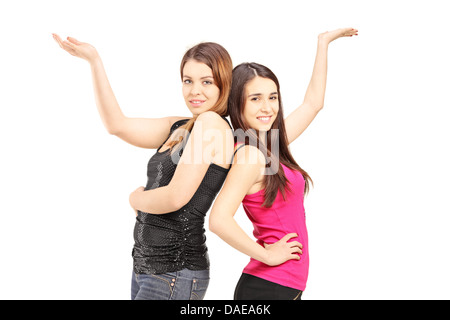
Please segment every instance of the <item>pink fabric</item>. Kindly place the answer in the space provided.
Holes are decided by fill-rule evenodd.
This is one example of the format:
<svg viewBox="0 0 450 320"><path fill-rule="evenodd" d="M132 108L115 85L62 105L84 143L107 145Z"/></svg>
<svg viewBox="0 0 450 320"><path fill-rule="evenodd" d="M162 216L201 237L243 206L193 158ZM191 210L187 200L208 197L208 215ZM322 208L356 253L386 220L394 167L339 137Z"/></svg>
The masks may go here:
<svg viewBox="0 0 450 320"><path fill-rule="evenodd" d="M252 258L249 263L242 272L253 275L278 284L304 291L306 286L309 267L308 239L303 202L304 198L304 187L305 181L301 173L282 165L282 167L289 182L290 191L286 192L286 201L284 201L280 190L271 208L262 207L264 200L264 189L252 194L245 196L242 203L244 210L254 226L254 235L260 245L264 243L271 244L279 240L289 233L297 233L299 236L288 241L299 241L303 246L303 253L300 260L290 260L278 266L269 266Z"/></svg>

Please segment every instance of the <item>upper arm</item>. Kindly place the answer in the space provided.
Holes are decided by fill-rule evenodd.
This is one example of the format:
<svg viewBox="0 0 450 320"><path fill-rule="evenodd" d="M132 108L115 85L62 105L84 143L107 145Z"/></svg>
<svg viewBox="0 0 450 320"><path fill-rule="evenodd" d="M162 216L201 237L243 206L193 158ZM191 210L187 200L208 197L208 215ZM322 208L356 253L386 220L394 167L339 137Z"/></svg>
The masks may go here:
<svg viewBox="0 0 450 320"><path fill-rule="evenodd" d="M228 174L223 187L214 203L210 216L210 224L220 224L221 219L232 217L236 212L243 199L253 185L258 182L265 168L265 159L261 151L252 146L245 146L237 151L231 168Z"/></svg>
<svg viewBox="0 0 450 320"><path fill-rule="evenodd" d="M218 154L227 153L228 149L233 148L233 139L220 139L220 137L224 137L230 133L230 127L220 116L213 112L205 112L198 116L185 146L173 177L169 184L170 192L178 201L178 206L181 207L190 201L190 200L197 190L209 167L213 163L224 166L226 164L217 163ZM210 138L213 132L216 132L213 139Z"/></svg>
<svg viewBox="0 0 450 320"><path fill-rule="evenodd" d="M127 142L135 146L144 148L155 149L159 147L168 138L172 124L177 121L182 119L186 119L186 117L181 117L171 116L173 117L155 118L130 118L126 117L118 128L112 133Z"/></svg>
<svg viewBox="0 0 450 320"><path fill-rule="evenodd" d="M314 119L318 113L321 109L312 106L304 103L292 112L285 120L285 124L286 132L289 144L291 143L302 134Z"/></svg>

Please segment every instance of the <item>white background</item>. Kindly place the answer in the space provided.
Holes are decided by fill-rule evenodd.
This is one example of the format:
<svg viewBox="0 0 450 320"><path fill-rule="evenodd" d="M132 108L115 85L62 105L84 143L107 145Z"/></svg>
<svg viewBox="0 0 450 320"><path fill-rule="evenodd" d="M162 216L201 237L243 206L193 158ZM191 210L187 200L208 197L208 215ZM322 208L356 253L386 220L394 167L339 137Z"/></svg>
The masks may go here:
<svg viewBox="0 0 450 320"><path fill-rule="evenodd" d="M325 107L304 135L291 145L291 150L298 162L313 178L315 186L305 201L310 242L310 277L303 299L450 299L449 218L449 156L450 118L448 39L450 26L444 1L130 1L2 1L0 5L0 189L0 299L129 299L132 262L134 215L128 203L128 194L146 182L146 163L154 151L136 148L106 133L94 102L89 64L62 51L53 40L51 33L74 37L94 45L101 55L116 96L125 114L139 117L190 116L182 99L179 64L185 50L201 41L213 41L222 44L231 54L234 65L252 60L267 65L279 77L286 115L302 102L312 69L318 33L347 26L359 29L359 37L340 39L330 45L328 79ZM235 285L248 258L230 247L207 230L211 262L211 280L206 299L232 299ZM250 234L252 230L241 207L235 216Z"/></svg>

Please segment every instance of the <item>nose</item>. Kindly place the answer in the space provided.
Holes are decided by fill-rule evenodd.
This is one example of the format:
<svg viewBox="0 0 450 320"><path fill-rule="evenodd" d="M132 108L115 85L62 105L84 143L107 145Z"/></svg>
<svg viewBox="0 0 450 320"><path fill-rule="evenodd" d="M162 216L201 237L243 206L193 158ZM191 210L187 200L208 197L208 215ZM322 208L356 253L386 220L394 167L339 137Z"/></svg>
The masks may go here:
<svg viewBox="0 0 450 320"><path fill-rule="evenodd" d="M191 95L196 96L200 94L201 92L201 85L199 84L194 83L191 88Z"/></svg>
<svg viewBox="0 0 450 320"><path fill-rule="evenodd" d="M269 112L271 107L270 108L269 100L268 102L265 98L262 102L261 107L261 111L265 112Z"/></svg>

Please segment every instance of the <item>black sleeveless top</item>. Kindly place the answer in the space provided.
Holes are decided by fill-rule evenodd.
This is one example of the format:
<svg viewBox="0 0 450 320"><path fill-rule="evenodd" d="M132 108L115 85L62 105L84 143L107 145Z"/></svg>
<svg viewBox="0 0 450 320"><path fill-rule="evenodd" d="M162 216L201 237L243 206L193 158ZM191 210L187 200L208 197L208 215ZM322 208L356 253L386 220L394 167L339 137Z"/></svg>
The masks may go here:
<svg viewBox="0 0 450 320"><path fill-rule="evenodd" d="M152 214L138 211L134 232L134 238L135 242L132 254L134 262L133 267L136 274L156 274L179 271L185 268L192 270L204 270L209 269L209 259L207 251L204 224L205 216L217 194L221 189L229 170L211 163L200 185L191 200L182 208L174 212L163 214ZM169 136L150 159L147 168L147 174L148 178L145 190L149 190L165 186L169 184L173 176L184 149L185 144L189 136L184 139L180 144L175 146L175 153L171 155L172 150L168 149L162 152L158 152L175 130L186 123L189 119L184 119L174 123L171 128ZM228 120L222 117L229 124Z"/></svg>

